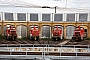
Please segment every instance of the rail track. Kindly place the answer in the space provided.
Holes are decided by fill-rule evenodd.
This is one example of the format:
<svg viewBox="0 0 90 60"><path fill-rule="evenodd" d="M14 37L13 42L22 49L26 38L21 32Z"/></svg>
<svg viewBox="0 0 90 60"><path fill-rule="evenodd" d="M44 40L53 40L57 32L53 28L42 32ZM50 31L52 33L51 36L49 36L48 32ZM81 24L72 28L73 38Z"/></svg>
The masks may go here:
<svg viewBox="0 0 90 60"><path fill-rule="evenodd" d="M37 41L27 40L20 40L10 41L4 40L0 40L0 44L59 44L65 41L65 40L58 41L48 40L41 40Z"/></svg>
<svg viewBox="0 0 90 60"><path fill-rule="evenodd" d="M4 40L0 40L0 44L51 44L64 45L90 45L90 40L86 40L75 42L76 41L66 40L55 41L51 40L41 40L37 41L27 40L18 40L12 41Z"/></svg>

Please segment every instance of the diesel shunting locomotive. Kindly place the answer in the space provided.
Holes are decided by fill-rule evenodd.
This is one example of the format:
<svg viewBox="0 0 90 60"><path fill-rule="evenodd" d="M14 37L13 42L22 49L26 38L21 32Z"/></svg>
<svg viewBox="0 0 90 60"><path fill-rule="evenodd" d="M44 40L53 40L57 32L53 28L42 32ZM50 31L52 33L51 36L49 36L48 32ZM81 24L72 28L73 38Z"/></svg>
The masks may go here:
<svg viewBox="0 0 90 60"><path fill-rule="evenodd" d="M52 33L52 39L55 40L61 40L62 30L62 28L58 26L54 26Z"/></svg>
<svg viewBox="0 0 90 60"><path fill-rule="evenodd" d="M6 35L5 33L6 40L15 40L17 38L16 29L14 26L7 26L6 31Z"/></svg>
<svg viewBox="0 0 90 60"><path fill-rule="evenodd" d="M84 40L84 28L83 28L79 26L75 28L73 38L72 36L72 40L73 40L77 41Z"/></svg>
<svg viewBox="0 0 90 60"><path fill-rule="evenodd" d="M38 26L33 26L32 28L31 26L30 33L30 39L33 40L39 40L40 32L40 31Z"/></svg>

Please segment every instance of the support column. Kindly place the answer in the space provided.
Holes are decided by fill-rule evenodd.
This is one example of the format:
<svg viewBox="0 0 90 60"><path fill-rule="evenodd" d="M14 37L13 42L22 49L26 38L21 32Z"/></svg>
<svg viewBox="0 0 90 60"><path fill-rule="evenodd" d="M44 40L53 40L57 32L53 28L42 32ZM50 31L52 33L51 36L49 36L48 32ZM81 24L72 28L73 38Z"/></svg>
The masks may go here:
<svg viewBox="0 0 90 60"><path fill-rule="evenodd" d="M63 34L63 38L66 38L66 28L67 27L63 26L64 33Z"/></svg>
<svg viewBox="0 0 90 60"><path fill-rule="evenodd" d="M88 23L88 30L87 34L88 32L87 37L90 38L90 23Z"/></svg>
<svg viewBox="0 0 90 60"><path fill-rule="evenodd" d="M4 21L3 23L4 18L4 14L5 13L1 12L1 21L2 19L1 31L2 31L1 34L4 35Z"/></svg>
<svg viewBox="0 0 90 60"><path fill-rule="evenodd" d="M43 37L42 36L42 28L41 24L39 24L40 36L39 38Z"/></svg>
<svg viewBox="0 0 90 60"><path fill-rule="evenodd" d="M17 16L16 18L16 13L13 13L14 18L13 18L15 22L14 23L14 27L18 26L16 24L17 19L16 21Z"/></svg>
<svg viewBox="0 0 90 60"><path fill-rule="evenodd" d="M27 37L29 37L29 28L28 24L29 22L27 20Z"/></svg>
<svg viewBox="0 0 90 60"><path fill-rule="evenodd" d="M53 23L51 23L51 39L52 37L53 32L52 34L53 29Z"/></svg>

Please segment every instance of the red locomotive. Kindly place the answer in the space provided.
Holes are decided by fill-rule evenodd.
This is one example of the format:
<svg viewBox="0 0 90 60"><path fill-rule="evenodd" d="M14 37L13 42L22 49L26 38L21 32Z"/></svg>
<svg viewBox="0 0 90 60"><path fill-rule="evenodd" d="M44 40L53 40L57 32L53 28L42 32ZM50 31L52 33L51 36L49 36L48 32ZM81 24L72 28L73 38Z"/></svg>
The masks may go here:
<svg viewBox="0 0 90 60"><path fill-rule="evenodd" d="M5 35L6 39L7 40L15 40L17 38L16 29L14 26L10 26L6 28L6 37Z"/></svg>
<svg viewBox="0 0 90 60"><path fill-rule="evenodd" d="M75 28L73 38L72 36L72 40L73 40L77 41L84 40L84 28L83 28L79 26Z"/></svg>
<svg viewBox="0 0 90 60"><path fill-rule="evenodd" d="M53 29L52 34L52 39L55 40L61 40L62 31L61 27L57 26L56 25Z"/></svg>
<svg viewBox="0 0 90 60"><path fill-rule="evenodd" d="M38 27L36 26L32 27L31 26L30 33L30 39L33 40L38 40L40 35L40 31Z"/></svg>

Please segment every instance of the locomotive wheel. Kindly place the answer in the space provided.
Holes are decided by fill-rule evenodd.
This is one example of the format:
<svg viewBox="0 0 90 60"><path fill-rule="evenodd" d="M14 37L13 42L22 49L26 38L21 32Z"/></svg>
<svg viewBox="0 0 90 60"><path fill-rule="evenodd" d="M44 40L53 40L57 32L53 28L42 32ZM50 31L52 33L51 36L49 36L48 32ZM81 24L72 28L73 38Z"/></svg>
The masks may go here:
<svg viewBox="0 0 90 60"><path fill-rule="evenodd" d="M34 40L34 37L32 35L30 40Z"/></svg>
<svg viewBox="0 0 90 60"><path fill-rule="evenodd" d="M57 37L59 42L60 39L61 41L61 38L59 37Z"/></svg>
<svg viewBox="0 0 90 60"><path fill-rule="evenodd" d="M7 37L8 36L5 36L6 40L8 40Z"/></svg>
<svg viewBox="0 0 90 60"><path fill-rule="evenodd" d="M71 42L75 41L75 38L73 36Z"/></svg>
<svg viewBox="0 0 90 60"><path fill-rule="evenodd" d="M34 40L35 41L39 40L39 36L31 36L31 39L29 40Z"/></svg>
<svg viewBox="0 0 90 60"><path fill-rule="evenodd" d="M16 38L16 36L12 36L11 39L13 42Z"/></svg>
<svg viewBox="0 0 90 60"><path fill-rule="evenodd" d="M36 40L38 41L39 40L39 36L36 36Z"/></svg>
<svg viewBox="0 0 90 60"><path fill-rule="evenodd" d="M52 37L53 41L57 41L61 40L60 37Z"/></svg>
<svg viewBox="0 0 90 60"><path fill-rule="evenodd" d="M35 40L38 38L35 36L34 39Z"/></svg>
<svg viewBox="0 0 90 60"><path fill-rule="evenodd" d="M14 37L13 35L13 39L14 41Z"/></svg>
<svg viewBox="0 0 90 60"><path fill-rule="evenodd" d="M57 42L58 38L57 36L55 40L56 40Z"/></svg>
<svg viewBox="0 0 90 60"><path fill-rule="evenodd" d="M57 39L54 37L52 37L52 40L55 41Z"/></svg>
<svg viewBox="0 0 90 60"><path fill-rule="evenodd" d="M83 39L81 40L84 40L84 36Z"/></svg>
<svg viewBox="0 0 90 60"><path fill-rule="evenodd" d="M14 35L13 33L10 37L11 41L15 40L14 39Z"/></svg>
<svg viewBox="0 0 90 60"><path fill-rule="evenodd" d="M6 36L6 40L10 40L10 36Z"/></svg>
<svg viewBox="0 0 90 60"><path fill-rule="evenodd" d="M60 39L60 37L56 37L55 41L59 41Z"/></svg>
<svg viewBox="0 0 90 60"><path fill-rule="evenodd" d="M17 36L14 36L14 40L16 40Z"/></svg>
<svg viewBox="0 0 90 60"><path fill-rule="evenodd" d="M83 41L85 37L82 37L81 40Z"/></svg>
<svg viewBox="0 0 90 60"><path fill-rule="evenodd" d="M81 37L78 37L78 41L81 41Z"/></svg>
<svg viewBox="0 0 90 60"><path fill-rule="evenodd" d="M72 41L78 41L78 37L72 37Z"/></svg>

